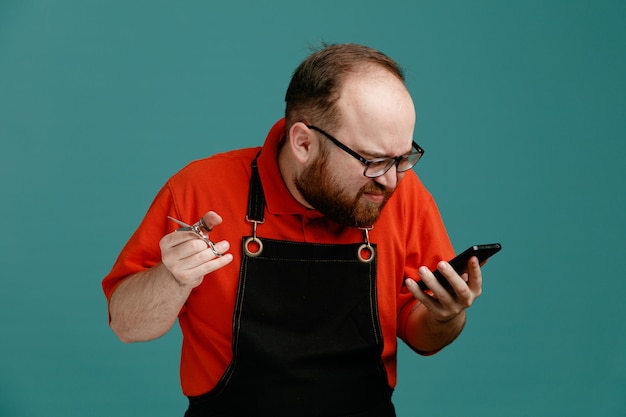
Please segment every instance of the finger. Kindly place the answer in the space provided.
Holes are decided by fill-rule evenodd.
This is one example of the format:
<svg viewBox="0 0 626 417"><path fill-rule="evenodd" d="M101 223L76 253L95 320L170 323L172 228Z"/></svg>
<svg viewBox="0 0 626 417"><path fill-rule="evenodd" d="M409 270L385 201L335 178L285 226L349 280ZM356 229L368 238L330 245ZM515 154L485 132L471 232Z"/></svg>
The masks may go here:
<svg viewBox="0 0 626 417"><path fill-rule="evenodd" d="M451 287L453 291L453 295L458 299L465 299L471 297L470 290L468 286L468 274L466 273L459 275L455 269L448 263L443 261L438 264L438 269L441 273L447 280Z"/></svg>
<svg viewBox="0 0 626 417"><path fill-rule="evenodd" d="M419 272L420 276L437 297L443 301L449 302L454 298L458 290L462 291L467 288L465 282L448 262L442 261L437 264L437 269L439 273L447 283L447 286L438 280L432 272L425 267L420 267Z"/></svg>
<svg viewBox="0 0 626 417"><path fill-rule="evenodd" d="M453 304L454 302L451 297L443 287L440 289L447 294L450 300L446 302L443 302L437 298L435 294L430 295L423 291L421 289L414 280L409 278L405 280L407 288L430 313L435 320L445 322L457 315L463 309L455 307L455 304L452 309L449 304Z"/></svg>
<svg viewBox="0 0 626 417"><path fill-rule="evenodd" d="M229 253L225 253L223 256L219 257L215 256L210 250L208 251L211 252L212 259L197 266L194 270L202 276L209 274L231 263L233 259L233 255ZM225 247L228 248L228 246Z"/></svg>
<svg viewBox="0 0 626 417"><path fill-rule="evenodd" d="M430 302L423 303L438 321L447 321L456 316L471 304L472 295L466 283L448 262L442 261L436 266L438 270L447 281L454 292L452 293L440 283L431 271L425 267L421 267L418 271L419 275L427 284L433 293L433 297Z"/></svg>
<svg viewBox="0 0 626 417"><path fill-rule="evenodd" d="M180 241L174 238L169 242L170 244L165 243L165 245L161 247L161 253L162 261L169 267L176 267L180 268L180 265L184 265L184 269L192 268L198 264L197 260L194 264L193 257L207 250L208 248L206 243L193 234L189 239ZM212 252L209 248L209 252Z"/></svg>
<svg viewBox="0 0 626 417"><path fill-rule="evenodd" d="M233 259L232 254L226 254L221 257L216 257L212 250L205 245L201 240L195 239L184 244L178 247L172 248L170 252L165 255L162 260L164 265L181 284L195 286L199 285L205 275L217 270L230 263ZM215 245L222 251L226 251L231 247L227 241L222 241ZM189 249L192 254L185 257L175 256L181 254L176 251ZM198 251L198 243L203 245L202 249Z"/></svg>
<svg viewBox="0 0 626 417"><path fill-rule="evenodd" d="M405 279L405 284L410 293L417 299L421 302L428 308L432 308L437 301L435 297L422 290L419 286L416 281L410 278Z"/></svg>
<svg viewBox="0 0 626 417"><path fill-rule="evenodd" d="M199 284L205 275L209 274L229 264L233 259L233 255L228 253L218 258L208 247L207 249L179 262L174 266L171 271L180 282L187 283L195 282ZM223 241L218 244L219 248L224 251L228 250L230 246L227 241Z"/></svg>
<svg viewBox="0 0 626 417"><path fill-rule="evenodd" d="M215 254L211 248L206 245L204 242L204 249L192 255L188 258L183 260L186 260L187 269L192 269L212 261L220 257ZM229 242L224 240L215 244L216 250L222 254L221 256L223 257L226 251L230 250L230 246Z"/></svg>
<svg viewBox="0 0 626 417"><path fill-rule="evenodd" d="M440 291L443 287L439 281L431 271L427 267L423 266L418 269L418 274L422 282L431 292L435 292L432 290Z"/></svg>
<svg viewBox="0 0 626 417"><path fill-rule="evenodd" d="M209 231L214 227L222 223L223 219L217 213L213 211L208 211L202 218L203 221Z"/></svg>
<svg viewBox="0 0 626 417"><path fill-rule="evenodd" d="M467 266L468 272L468 281L467 285L475 296L479 296L482 291L482 276L481 265L475 256L469 259Z"/></svg>
<svg viewBox="0 0 626 417"><path fill-rule="evenodd" d="M180 245L186 242L194 239L198 239L198 236L193 232L182 229L178 229L162 237L160 243L161 251L167 250L169 248L175 247Z"/></svg>

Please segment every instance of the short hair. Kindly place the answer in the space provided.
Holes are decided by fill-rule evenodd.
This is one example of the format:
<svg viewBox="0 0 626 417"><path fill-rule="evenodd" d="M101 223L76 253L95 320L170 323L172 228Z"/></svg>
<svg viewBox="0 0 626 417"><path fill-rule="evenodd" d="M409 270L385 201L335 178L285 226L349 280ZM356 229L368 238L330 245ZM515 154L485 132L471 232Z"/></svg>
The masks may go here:
<svg viewBox="0 0 626 417"><path fill-rule="evenodd" d="M308 56L295 70L285 96L286 107L285 113L287 132L292 124L301 121L312 123L323 122L325 127L331 128L339 125L340 116L336 108L336 103L339 97L339 92L346 77L372 66L377 66L387 70L404 83L404 74L400 65L380 51L366 46L355 44L333 44L325 46Z"/></svg>

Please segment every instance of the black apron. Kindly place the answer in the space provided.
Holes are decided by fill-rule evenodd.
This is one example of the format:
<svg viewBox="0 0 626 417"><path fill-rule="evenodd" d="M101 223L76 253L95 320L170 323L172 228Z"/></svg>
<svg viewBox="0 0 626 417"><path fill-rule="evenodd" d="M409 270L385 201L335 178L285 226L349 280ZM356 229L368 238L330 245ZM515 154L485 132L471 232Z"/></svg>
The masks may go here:
<svg viewBox="0 0 626 417"><path fill-rule="evenodd" d="M342 416L359 417L395 417L385 368L381 358L383 343L377 308L375 246L370 244L365 230L366 242L345 245L313 244L263 239L256 237L257 224L262 224L265 202L255 158L250 189L248 219L253 225L253 236L243 238L243 254L233 322L233 359L217 386L207 394L189 398L191 404L184 417L238 417L261 416L284 417Z"/></svg>

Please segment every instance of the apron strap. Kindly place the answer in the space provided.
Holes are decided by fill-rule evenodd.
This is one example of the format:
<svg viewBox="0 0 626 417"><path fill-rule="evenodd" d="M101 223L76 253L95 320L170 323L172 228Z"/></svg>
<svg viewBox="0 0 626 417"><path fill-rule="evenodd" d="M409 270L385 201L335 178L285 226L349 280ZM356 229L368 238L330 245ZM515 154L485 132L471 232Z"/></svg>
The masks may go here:
<svg viewBox="0 0 626 417"><path fill-rule="evenodd" d="M248 201L248 209L246 217L246 221L252 223L253 227L253 234L243 242L243 249L246 254L251 257L258 257L263 251L263 243L256 235L257 224L262 224L264 220L265 198L261 181L258 169L257 160L262 151L262 148L257 154L251 164L252 171L250 181Z"/></svg>
<svg viewBox="0 0 626 417"><path fill-rule="evenodd" d="M258 169L257 160L262 150L262 148L252 162L252 174L250 179L249 196L248 201L247 222L263 223L264 219L265 198Z"/></svg>

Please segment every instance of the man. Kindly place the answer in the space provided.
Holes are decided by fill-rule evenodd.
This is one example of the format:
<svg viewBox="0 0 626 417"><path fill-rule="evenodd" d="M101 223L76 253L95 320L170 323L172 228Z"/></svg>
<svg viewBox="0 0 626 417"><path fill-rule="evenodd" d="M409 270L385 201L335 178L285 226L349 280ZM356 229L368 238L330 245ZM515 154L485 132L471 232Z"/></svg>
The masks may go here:
<svg viewBox="0 0 626 417"><path fill-rule="evenodd" d="M396 380L396 336L420 354L433 354L454 340L465 324L465 310L481 293L481 272L477 259L472 257L462 278L444 261L454 254L434 201L411 169L424 152L413 140L415 110L400 67L383 53L357 44L330 45L312 54L296 69L286 95L286 116L272 127L262 148L236 150L192 163L171 178L156 197L141 225L126 245L102 286L109 301L110 326L123 342L146 341L164 335L178 318L182 331L181 384L191 403L185 416L395 416L391 396ZM437 266L456 291L448 294L429 270ZM190 223L201 218L192 228L179 228L168 216ZM427 293L420 290L415 281L422 279L431 290ZM193 230L217 242L213 248Z"/></svg>

